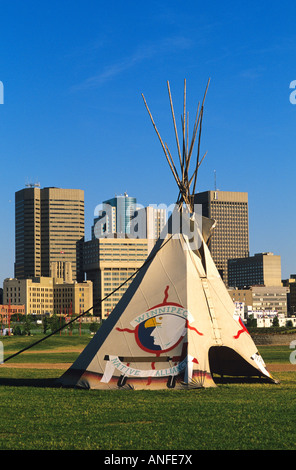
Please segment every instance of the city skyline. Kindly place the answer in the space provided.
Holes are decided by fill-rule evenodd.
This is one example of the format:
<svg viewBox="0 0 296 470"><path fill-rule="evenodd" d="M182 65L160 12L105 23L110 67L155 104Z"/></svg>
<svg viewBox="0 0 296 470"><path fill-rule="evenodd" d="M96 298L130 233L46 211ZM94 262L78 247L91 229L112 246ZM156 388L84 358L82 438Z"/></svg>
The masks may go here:
<svg viewBox="0 0 296 470"><path fill-rule="evenodd" d="M94 228L94 224L97 219L95 210L95 214L92 220L88 220L88 226L84 218L84 231L85 235L84 237L84 241L89 241L93 238L98 238L102 236L104 239L104 234L100 235L93 232ZM59 191L67 191L65 192L74 191L80 191L84 192L84 190L80 188L42 188L41 191L46 190L53 189ZM171 204L166 207L164 203L154 204L154 208L161 208L161 210L165 211L168 209L169 214L171 210L175 203ZM1 283L3 284L4 279L8 278L12 278L16 277L14 271L11 276L4 275ZM33 188L41 188L39 182L37 185L31 184L26 186ZM293 273L293 271L286 276L283 273L282 279L286 279L290 277ZM131 238L138 237L137 233L132 233L128 235ZM136 195L128 198L136 200L136 206L138 205L138 201ZM255 254L249 249L249 256L253 256ZM15 263L15 250L14 255L12 262L13 267ZM20 189L15 194L20 193L27 188ZM199 206L201 211L201 206L199 202L197 202L197 209ZM227 194L232 194L231 190L230 192L221 192ZM281 253L275 253L276 255L281 256ZM238 192L233 192L235 196L235 194L241 194ZM249 219L250 215L248 212L247 219ZM146 208L142 207L145 209L151 205L147 205ZM206 190L202 195L207 193ZM216 191L208 191L213 193ZM141 219L141 222L145 222L145 221ZM108 236L112 236L112 232ZM215 192L220 192L220 189ZM115 195L116 198L120 195ZM247 195L248 199L248 193L244 193ZM263 249L262 252L267 251ZM137 209L135 213L137 215ZM198 194L196 192L196 197ZM249 239L250 234L248 234Z"/></svg>
<svg viewBox="0 0 296 470"><path fill-rule="evenodd" d="M206 191L202 193L196 193L194 197L194 209L197 213L198 221L201 215L215 219L214 230L220 241L210 248L213 257L217 258L215 262L223 280L227 283L227 274L224 280L223 271L229 258L241 257L237 255L239 254L247 257L255 255L249 251L249 230L248 193L217 191ZM83 208L82 215L79 219L79 223L83 228L83 232L84 236L81 240L82 244L95 239L108 238L122 234L123 232L117 230L116 224L108 222L108 216L103 215L102 222L107 222L108 227L104 230L100 229L96 229L96 224L102 224L97 214L108 214L112 208L109 203L115 204L115 199L128 199L127 203L120 202L120 218L126 219L128 226L133 222L125 236L132 239L139 238L148 239L156 237L149 231L154 232L156 228L158 232L156 238L160 236L162 230L166 224L167 219L176 205L165 206L164 204L144 206L138 203L137 197L131 197L126 193L123 195L115 195L115 197L104 201L97 206L90 230L89 236L86 235L87 229L85 226L84 209L84 196L82 196L82 200ZM32 212L32 201L36 199L36 192L37 190L37 202L45 191L45 200L47 197L47 206L52 205L52 214L51 218L56 225L60 219L61 226L55 225L59 232L64 230L63 224L67 223L67 217L63 220L61 216L64 210L64 206L70 205L66 210L65 215L69 217L69 209L71 206L73 196L84 194L84 190L80 189L66 188L41 188L39 184L30 184L15 193L16 226L18 230L27 218L27 223L35 225L36 207ZM39 229L34 231L33 243L36 243L36 233L38 245L40 242L40 216L44 219L43 213L37 205L37 222ZM13 276L5 276L3 280L7 278L32 278L45 275L40 270L40 261L37 265L36 274L17 276L15 272ZM146 212L149 208L153 210L149 217L156 217L156 212L160 212L157 217L159 226L158 228L152 224L152 220L148 221ZM25 199L28 199L30 203L28 207L23 208L23 215L20 221L19 212L19 203ZM234 239L240 240L240 233L243 228L243 244L241 240L236 245L231 248L231 255L226 253L233 244ZM64 260L64 248L59 243L58 257L59 261ZM210 208L213 201L220 204L218 211ZM241 226L237 227L233 224L237 217ZM77 215L73 214L75 218L73 229L77 227ZM233 205L238 207L235 210L236 217L233 218ZM227 241L225 237L228 232L231 240ZM34 256L28 266L34 265ZM30 246L26 247L33 252L35 248ZM15 241L20 240L16 230L16 237ZM117 219L116 210L112 216ZM139 214L144 210L145 216ZM227 221L229 217L229 227L227 227ZM67 244L66 238L62 242ZM59 199L54 199L58 194ZM66 196L68 201L63 201ZM17 253L17 242L15 246ZM74 201L75 210L77 209ZM277 257L281 258L280 253ZM51 275L48 271L47 275ZM221 212L223 206L224 210ZM23 252L24 246L21 251ZM226 249L225 253L222 252Z"/></svg>
<svg viewBox="0 0 296 470"><path fill-rule="evenodd" d="M111 7L96 1L77 2L69 9L67 4L55 1L38 4L32 0L25 3L18 0L1 6L1 61L0 80L4 88L4 103L0 105L0 147L2 166L2 182L0 190L2 228L0 239L1 252L1 281L13 275L14 251L14 194L28 183L38 181L44 187L52 186L85 190L85 233L88 240L97 204L109 197L126 192L137 197L140 204L173 204L177 197L175 185L142 101L141 93L145 94L162 135L172 149L174 144L166 81L170 81L178 124L182 108L183 79L187 78L187 95L191 130L197 103L202 97L209 76L211 80L205 106L201 149L209 152L200 169L197 187L199 192L217 189L225 191L244 191L249 193L250 254L269 250L281 256L283 279L296 271L296 256L293 237L296 221L293 215L295 160L294 128L296 107L289 98L293 90L289 85L296 77L294 69L295 42L294 21L296 6L287 1L276 4L251 1L244 5L231 0L226 6L217 1L201 5L196 2L184 6L175 1L151 2L138 8L131 2L114 2Z"/></svg>

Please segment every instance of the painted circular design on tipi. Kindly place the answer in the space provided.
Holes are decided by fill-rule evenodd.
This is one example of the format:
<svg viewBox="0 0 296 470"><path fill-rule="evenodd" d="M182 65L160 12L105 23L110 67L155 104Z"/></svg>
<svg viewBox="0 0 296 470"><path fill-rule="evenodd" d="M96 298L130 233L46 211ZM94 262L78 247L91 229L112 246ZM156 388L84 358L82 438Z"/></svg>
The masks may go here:
<svg viewBox="0 0 296 470"><path fill-rule="evenodd" d="M185 319L177 315L170 313L161 313L143 321L136 327L136 339L138 344L143 350L151 352L163 352L168 351L176 347L183 339L186 333L186 327L187 323Z"/></svg>

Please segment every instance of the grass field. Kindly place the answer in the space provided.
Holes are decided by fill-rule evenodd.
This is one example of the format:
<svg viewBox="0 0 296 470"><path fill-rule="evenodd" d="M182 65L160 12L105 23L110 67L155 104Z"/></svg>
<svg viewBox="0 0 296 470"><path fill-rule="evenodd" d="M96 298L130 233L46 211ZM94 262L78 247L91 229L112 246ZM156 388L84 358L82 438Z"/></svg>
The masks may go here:
<svg viewBox="0 0 296 470"><path fill-rule="evenodd" d="M56 364L72 363L91 337L86 336L54 336L0 366L0 450L7 450L183 450L296 450L295 420L296 416L296 367L289 363L290 346L265 346L259 348L266 362L274 370L273 375L281 381L278 385L262 383L222 383L215 388L186 391L167 390L161 391L92 391L55 388L54 379L61 376L67 364L56 370ZM37 337L12 337L3 339L5 358L35 341Z"/></svg>

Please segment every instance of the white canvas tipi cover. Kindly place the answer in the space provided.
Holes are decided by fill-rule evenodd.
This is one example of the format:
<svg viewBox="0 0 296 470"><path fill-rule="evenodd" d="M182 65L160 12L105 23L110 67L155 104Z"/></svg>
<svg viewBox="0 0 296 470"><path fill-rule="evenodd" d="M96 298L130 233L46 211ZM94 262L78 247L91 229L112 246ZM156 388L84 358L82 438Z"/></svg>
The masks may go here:
<svg viewBox="0 0 296 470"><path fill-rule="evenodd" d="M75 362L59 380L62 385L101 389L129 387L137 389L146 389L215 386L214 374L245 377L260 376L273 381L251 337L236 312L234 304L214 264L207 245L212 223L209 219L196 217L193 205L197 173L201 162L199 158L201 129L207 85L202 104L196 115L191 144L188 139L188 122L186 111L186 79L184 85L184 103L182 121L183 144L182 151L179 142L169 84L168 88L181 170L179 174L167 145L162 141L144 97L145 104L179 190L177 205L154 249L113 311ZM191 158L196 138L199 143L194 173L189 175Z"/></svg>
<svg viewBox="0 0 296 470"><path fill-rule="evenodd" d="M61 385L95 389L115 389L128 386L137 389L182 388L187 387L204 387L215 386L213 374L247 377L252 376L262 376L273 381L251 337L235 311L235 306L215 266L206 243L200 236L199 246L188 237L188 229L185 233L168 233L165 238L158 240L145 266L139 271L134 280L113 311L75 362L59 380ZM189 222L191 217L185 213ZM184 228L184 213L182 217Z"/></svg>

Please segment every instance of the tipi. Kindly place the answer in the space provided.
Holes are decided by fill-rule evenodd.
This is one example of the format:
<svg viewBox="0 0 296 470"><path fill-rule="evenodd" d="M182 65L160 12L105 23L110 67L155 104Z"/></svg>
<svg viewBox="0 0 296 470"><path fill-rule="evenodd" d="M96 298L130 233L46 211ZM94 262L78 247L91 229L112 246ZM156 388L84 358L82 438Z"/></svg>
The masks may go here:
<svg viewBox="0 0 296 470"><path fill-rule="evenodd" d="M149 257L111 314L78 358L58 381L63 386L97 389L118 389L123 388L150 389L216 387L214 375L243 377L257 376L276 382L269 373L252 339L240 318L212 259L207 243L215 221L199 217L194 213L193 200L198 169L200 165L200 142L204 105L209 82L200 108L197 113L190 145L188 138L188 119L186 115L186 81L184 81L184 107L182 119L183 144L180 148L169 84L168 89L177 145L180 168L179 174L168 147L163 144L144 97L145 104L179 189L179 196L174 210L165 229L156 243ZM197 157L193 174L189 175L190 162L196 138L198 142Z"/></svg>

